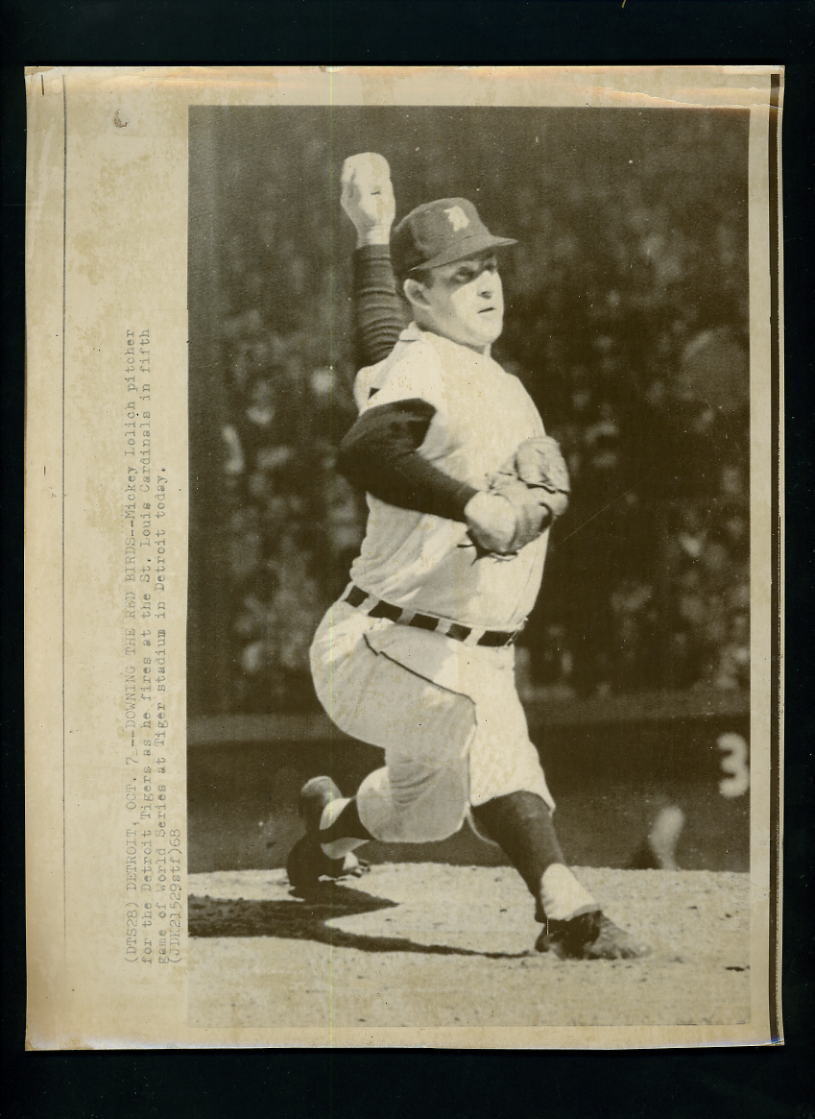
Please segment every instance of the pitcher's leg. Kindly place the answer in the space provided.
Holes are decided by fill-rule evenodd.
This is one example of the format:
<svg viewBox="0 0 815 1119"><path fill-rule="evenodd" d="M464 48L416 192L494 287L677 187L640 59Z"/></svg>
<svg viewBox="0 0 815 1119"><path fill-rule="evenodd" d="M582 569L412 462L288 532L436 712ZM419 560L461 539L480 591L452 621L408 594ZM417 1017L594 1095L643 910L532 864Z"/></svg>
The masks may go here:
<svg viewBox="0 0 815 1119"><path fill-rule="evenodd" d="M349 872L346 861L354 850L373 838L391 842L429 842L446 838L461 827L467 811L468 782L466 756L444 761L446 752L440 744L439 751L442 764L435 766L398 757L366 777L354 797L344 798L329 777L312 778L301 790L301 811L306 827L305 835L295 844L286 862L290 884L299 889L312 888L323 877L338 878Z"/></svg>
<svg viewBox="0 0 815 1119"><path fill-rule="evenodd" d="M336 858L371 838L386 842L429 842L441 840L455 833L462 826L468 807L469 782L467 745L473 730L472 705L463 698L450 694L448 703L461 706L460 718L445 720L446 738L431 718L420 739L406 730L404 741L385 750L386 765L365 776L354 798L336 800L326 806L321 818L320 841L326 854Z"/></svg>
<svg viewBox="0 0 815 1119"><path fill-rule="evenodd" d="M368 775L359 788L356 800L358 815L363 826L373 836L381 841L414 843L439 841L455 833L462 825L468 809L468 781L466 749L454 743L439 741L437 745L437 759L413 758L391 751L386 752L386 766Z"/></svg>
<svg viewBox="0 0 815 1119"><path fill-rule="evenodd" d="M476 821L504 850L513 866L517 869L535 900L536 918L544 926L535 946L538 951L551 952L562 958L593 959L616 959L633 958L646 954L646 949L604 915L598 903L566 865L555 831L550 808L538 794L520 790L487 801L471 809Z"/></svg>
<svg viewBox="0 0 815 1119"><path fill-rule="evenodd" d="M441 840L458 831L467 812L469 795L468 750L476 723L473 700L422 675L395 657L406 657L412 650L411 641L434 636L407 633L396 633L402 647L375 654L375 667L368 679L365 696L360 701L368 706L368 720L379 720L376 742L384 748L386 765L365 777L357 793L355 811L363 829L374 838L387 842L425 842Z"/></svg>
<svg viewBox="0 0 815 1119"><path fill-rule="evenodd" d="M556 833L551 809L539 794L520 790L491 799L471 809L477 828L499 844L523 880L535 900L537 921L569 920L581 914L600 909L599 905L568 868Z"/></svg>
<svg viewBox="0 0 815 1119"><path fill-rule="evenodd" d="M600 907L568 867L557 836L553 818L554 802L545 779L537 752L528 737L525 716L516 697L507 696L503 734L490 749L482 733L501 734L496 726L481 722L471 750L471 812L476 828L501 846L534 897L536 920L567 920ZM496 753L501 759L500 766L493 760Z"/></svg>
<svg viewBox="0 0 815 1119"><path fill-rule="evenodd" d="M337 658L339 624L319 630L313 653L315 680L322 703L341 728L351 735L384 747L386 765L365 777L355 797L344 799L329 778L314 779L323 800L306 818L306 835L298 842L288 862L292 885L314 884L323 876L337 877L333 870L357 847L372 838L388 842L428 842L446 838L460 828L467 812L469 792L468 749L474 726L473 701L412 671L394 658L375 651L367 639L349 643L345 656ZM355 623L344 620L346 630ZM310 781L301 795L308 793Z"/></svg>
<svg viewBox="0 0 815 1119"><path fill-rule="evenodd" d="M477 730L473 737L470 754L471 814L477 829L500 845L534 897L536 919L545 926L535 946L541 951L551 951L560 956L576 958L627 958L641 955L645 950L603 915L599 904L566 864L552 818L554 805L535 749L528 736L526 719L505 660L492 671L492 687L483 689L476 706Z"/></svg>

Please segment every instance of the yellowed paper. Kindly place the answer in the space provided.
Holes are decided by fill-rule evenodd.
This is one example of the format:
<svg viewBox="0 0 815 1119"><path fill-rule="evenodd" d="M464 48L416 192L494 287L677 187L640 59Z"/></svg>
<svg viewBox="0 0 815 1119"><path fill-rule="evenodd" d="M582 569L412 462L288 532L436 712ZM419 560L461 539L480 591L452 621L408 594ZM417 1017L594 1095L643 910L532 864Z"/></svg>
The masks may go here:
<svg viewBox="0 0 815 1119"><path fill-rule="evenodd" d="M36 1050L232 1046L429 1046L467 1048L610 1048L772 1043L782 1037L779 998L781 884L780 505L780 67L34 68L28 73L26 610L28 1046ZM246 483L226 398L243 377L223 364L236 330L256 330L258 348L240 360L284 367L267 324L283 338L308 301L315 325L311 339L302 331L285 375L327 385L348 356L351 232L339 208L339 167L355 151L377 150L383 111L395 113L391 160L398 213L424 199L475 191L487 167L503 167L507 193L525 192L532 227L546 203L515 171L522 134L550 161L554 113L575 112L575 150L587 151L583 126L595 129L599 169L588 184L572 173L557 189L585 216L591 191L603 193L601 121L629 129L631 181L650 183L636 122L659 113L704 116L709 138L671 163L677 186L710 173L720 120L738 118L732 167L743 165L745 232L707 250L747 260L743 315L749 341L749 448L735 464L749 482L749 686L643 688L639 699L602 679L591 695L528 689L530 720L578 751L581 733L596 735L574 789L566 779L560 814L578 849L589 851L595 812L603 814L602 732L643 742L656 725L668 727L653 756L680 756L691 723L704 745L676 765L709 771L699 808L670 778L663 828L678 820L696 846L682 869L631 869L624 848L654 821L631 790L628 815L603 816L609 836L582 875L621 925L645 921L653 952L645 961L557 961L532 952L537 929L520 878L471 836L454 848L380 851L368 876L331 887L326 900L309 906L289 894L284 867L300 776L314 757L348 769L349 794L369 757L335 733L318 709L289 703L285 684L266 702L239 631L246 613L229 615L231 564L225 506L206 487L211 476L232 496ZM620 272L664 262L653 283L682 285L685 259L670 260L670 229L648 230L654 213L671 212L633 188L614 203L640 228L641 259L620 259ZM541 248L558 285L558 261L573 252L555 200ZM449 135L449 115L483 112L444 162L422 137ZM541 264L533 243L517 272L507 322ZM735 808L743 815L744 860L736 867L723 822ZM242 247L239 216L262 208L267 232ZM327 253L334 262L317 284L307 268ZM294 645L308 644L315 622L306 615ZM297 247L328 240L321 256L299 256ZM499 114L507 122L507 149L495 150ZM317 438L306 426L291 438L302 450ZM254 328L239 323L255 307L266 308ZM535 128L515 127L520 113L537 113ZM264 809L251 785L275 792ZM615 163L607 183L624 182ZM296 170L274 178L281 161Z"/></svg>

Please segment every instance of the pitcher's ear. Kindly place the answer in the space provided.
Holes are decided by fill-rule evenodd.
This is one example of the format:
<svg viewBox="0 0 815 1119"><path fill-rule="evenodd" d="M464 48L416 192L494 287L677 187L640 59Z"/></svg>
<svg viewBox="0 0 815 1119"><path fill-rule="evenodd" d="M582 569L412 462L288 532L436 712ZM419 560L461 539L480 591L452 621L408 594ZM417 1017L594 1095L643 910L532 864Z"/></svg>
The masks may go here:
<svg viewBox="0 0 815 1119"><path fill-rule="evenodd" d="M428 307L428 300L425 285L420 281L414 277L408 275L403 282L403 290L405 297L411 305L422 307Z"/></svg>

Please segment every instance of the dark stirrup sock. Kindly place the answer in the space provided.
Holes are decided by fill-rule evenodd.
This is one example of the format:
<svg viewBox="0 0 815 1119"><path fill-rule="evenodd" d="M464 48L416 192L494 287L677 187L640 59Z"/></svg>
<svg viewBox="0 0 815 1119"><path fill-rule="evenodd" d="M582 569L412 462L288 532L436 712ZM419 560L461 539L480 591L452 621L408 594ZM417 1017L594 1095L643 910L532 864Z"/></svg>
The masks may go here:
<svg viewBox="0 0 815 1119"><path fill-rule="evenodd" d="M531 893L537 896L541 879L547 868L554 863L564 863L564 857L554 826L551 810L541 797L531 792L520 791L496 798L471 808L476 824L492 839L499 844L523 879Z"/></svg>
<svg viewBox="0 0 815 1119"><path fill-rule="evenodd" d="M490 800L471 809L477 826L499 844L523 879L536 903L536 919L544 923L547 919L568 920L579 914L599 909L597 903L567 867L555 829L551 811L541 797L530 792L520 791Z"/></svg>

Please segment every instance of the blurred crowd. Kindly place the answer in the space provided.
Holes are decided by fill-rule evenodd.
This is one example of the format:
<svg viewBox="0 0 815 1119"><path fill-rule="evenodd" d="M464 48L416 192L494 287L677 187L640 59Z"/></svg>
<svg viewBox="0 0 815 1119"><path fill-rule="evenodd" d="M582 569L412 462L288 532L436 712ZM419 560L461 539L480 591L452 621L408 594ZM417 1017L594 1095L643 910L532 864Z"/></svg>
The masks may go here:
<svg viewBox="0 0 815 1119"><path fill-rule="evenodd" d="M558 698L669 688L745 689L749 684L748 322L743 133L705 114L679 114L663 144L642 141L633 121L605 146L600 160L589 136L567 170L530 154L518 188L508 196L501 164L483 171L472 193L492 227L520 238L503 266L508 302L506 328L495 357L522 378L568 458L573 484L572 509L553 532L541 600L520 642L519 681L526 694ZM335 471L335 447L353 418L349 244L326 233L325 217L286 171L270 161L261 176L253 163L231 168L233 177L251 179L254 205L235 210L221 254L217 340L226 388L222 441L220 530L225 534L230 635L230 708L237 711L295 710L313 703L306 656L311 635L325 607L343 586L364 527L364 502ZM456 191L444 173L449 136L435 127L415 150L417 199ZM297 155L300 176L324 174L325 152L321 137L304 135ZM337 208L335 183L326 185L325 207ZM398 152L388 151L398 184Z"/></svg>

